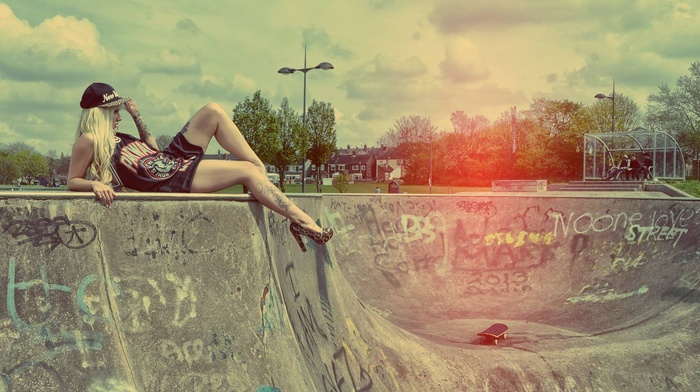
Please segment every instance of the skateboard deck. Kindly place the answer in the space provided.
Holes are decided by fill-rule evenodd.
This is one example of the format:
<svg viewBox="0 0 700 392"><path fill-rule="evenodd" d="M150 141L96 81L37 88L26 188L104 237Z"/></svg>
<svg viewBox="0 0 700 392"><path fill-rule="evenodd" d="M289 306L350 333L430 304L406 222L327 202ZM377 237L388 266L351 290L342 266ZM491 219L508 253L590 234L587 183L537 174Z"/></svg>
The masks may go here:
<svg viewBox="0 0 700 392"><path fill-rule="evenodd" d="M507 325L500 323L495 323L485 330L477 334L481 339L482 344L492 344L497 345L499 339L506 339L506 333L508 329Z"/></svg>

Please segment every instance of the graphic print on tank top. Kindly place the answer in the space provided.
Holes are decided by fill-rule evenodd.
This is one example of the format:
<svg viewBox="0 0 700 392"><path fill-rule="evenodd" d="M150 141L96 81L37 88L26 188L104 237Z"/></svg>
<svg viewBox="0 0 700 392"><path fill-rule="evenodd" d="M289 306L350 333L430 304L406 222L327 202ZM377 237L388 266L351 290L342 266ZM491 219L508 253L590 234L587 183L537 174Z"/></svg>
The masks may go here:
<svg viewBox="0 0 700 392"><path fill-rule="evenodd" d="M150 177L157 180L163 180L172 177L182 166L182 159L178 158L174 159L161 153L156 154L156 155L143 158L140 163Z"/></svg>
<svg viewBox="0 0 700 392"><path fill-rule="evenodd" d="M119 161L123 167L127 168L133 173L137 175L141 172L141 176L157 181L161 181L169 179L179 171L184 171L188 169L193 160L189 159L185 160L179 157L174 157L165 153L151 149L147 144L133 138L132 140L127 139L123 139L124 143L119 152Z"/></svg>

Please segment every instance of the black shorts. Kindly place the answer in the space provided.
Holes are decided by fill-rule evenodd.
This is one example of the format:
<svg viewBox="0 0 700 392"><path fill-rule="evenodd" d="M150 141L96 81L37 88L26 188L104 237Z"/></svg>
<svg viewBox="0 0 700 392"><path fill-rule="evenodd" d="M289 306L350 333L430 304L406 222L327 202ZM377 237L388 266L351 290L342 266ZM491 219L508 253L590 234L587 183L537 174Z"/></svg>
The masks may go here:
<svg viewBox="0 0 700 392"><path fill-rule="evenodd" d="M187 170L180 171L167 181L158 186L157 191L162 192L189 193L194 176L199 163L204 156L204 152L201 147L191 144L182 133L178 133L173 139L171 143L162 152L176 158L180 158L188 164Z"/></svg>

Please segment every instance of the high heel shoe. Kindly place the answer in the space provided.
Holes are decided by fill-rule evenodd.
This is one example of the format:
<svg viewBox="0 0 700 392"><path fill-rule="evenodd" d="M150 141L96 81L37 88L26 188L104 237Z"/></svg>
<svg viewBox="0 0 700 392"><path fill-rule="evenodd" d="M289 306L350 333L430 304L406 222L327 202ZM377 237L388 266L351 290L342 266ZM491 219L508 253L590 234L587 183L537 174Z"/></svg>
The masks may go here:
<svg viewBox="0 0 700 392"><path fill-rule="evenodd" d="M290 226L290 231L294 237L303 252L307 251L306 247L301 237L303 235L311 239L318 244L322 245L329 241L333 237L334 233L332 229L328 228L323 228L322 232L318 233L304 228L296 223L292 222Z"/></svg>

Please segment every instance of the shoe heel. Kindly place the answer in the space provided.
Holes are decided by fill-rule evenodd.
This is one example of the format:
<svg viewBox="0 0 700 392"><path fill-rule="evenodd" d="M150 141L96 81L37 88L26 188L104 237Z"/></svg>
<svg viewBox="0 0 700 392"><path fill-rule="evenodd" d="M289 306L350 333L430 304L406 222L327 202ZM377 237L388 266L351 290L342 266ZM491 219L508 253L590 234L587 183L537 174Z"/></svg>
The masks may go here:
<svg viewBox="0 0 700 392"><path fill-rule="evenodd" d="M306 252L307 250L305 244L304 244L300 234L297 232L293 230L291 230L291 232L297 243L303 252Z"/></svg>

